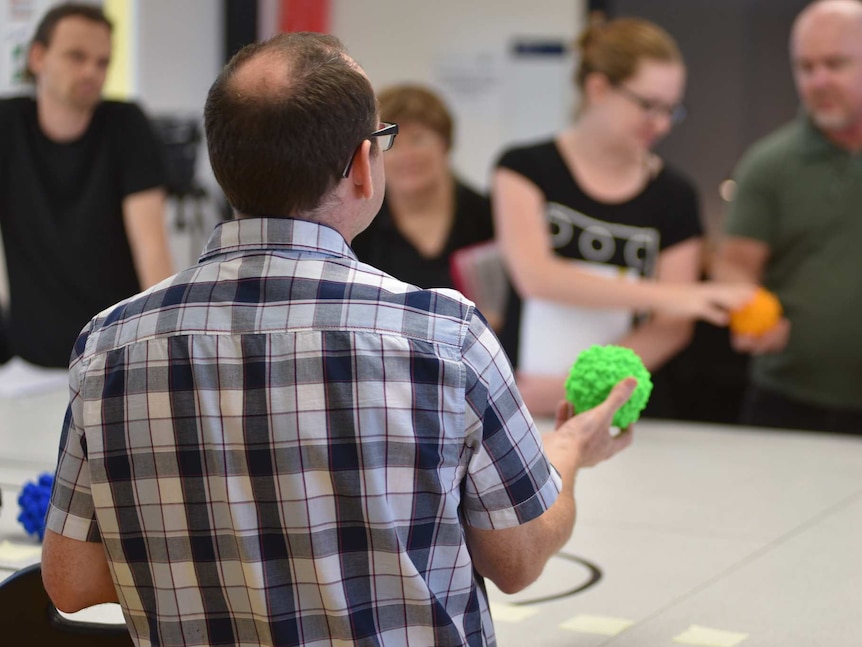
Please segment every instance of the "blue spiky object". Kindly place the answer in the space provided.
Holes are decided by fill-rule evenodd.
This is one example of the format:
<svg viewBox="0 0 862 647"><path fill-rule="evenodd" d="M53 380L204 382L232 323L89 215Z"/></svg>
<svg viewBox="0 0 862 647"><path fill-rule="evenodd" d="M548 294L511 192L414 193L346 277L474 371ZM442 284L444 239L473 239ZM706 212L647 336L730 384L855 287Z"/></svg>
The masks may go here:
<svg viewBox="0 0 862 647"><path fill-rule="evenodd" d="M54 479L53 474L46 472L39 476L38 481L25 483L18 498L20 512L17 518L28 534L38 536L39 541L43 541L45 530L45 520L51 495Z"/></svg>

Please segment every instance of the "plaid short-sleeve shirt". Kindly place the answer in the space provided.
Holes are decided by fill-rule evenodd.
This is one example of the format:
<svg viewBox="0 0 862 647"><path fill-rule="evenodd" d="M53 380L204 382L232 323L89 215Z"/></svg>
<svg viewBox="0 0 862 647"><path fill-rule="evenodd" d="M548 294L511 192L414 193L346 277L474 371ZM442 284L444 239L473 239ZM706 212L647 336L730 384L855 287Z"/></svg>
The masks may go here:
<svg viewBox="0 0 862 647"><path fill-rule="evenodd" d="M247 219L223 223L213 234L198 265L98 315L79 337L70 371L71 393L47 527L73 539L103 542L125 616L137 645L487 645L495 643L484 587L472 567L461 524L500 529L523 523L545 512L559 493L559 478L544 456L537 431L515 388L511 370L496 340L470 302L452 290L420 290L359 262L343 238L331 228L297 219Z"/></svg>

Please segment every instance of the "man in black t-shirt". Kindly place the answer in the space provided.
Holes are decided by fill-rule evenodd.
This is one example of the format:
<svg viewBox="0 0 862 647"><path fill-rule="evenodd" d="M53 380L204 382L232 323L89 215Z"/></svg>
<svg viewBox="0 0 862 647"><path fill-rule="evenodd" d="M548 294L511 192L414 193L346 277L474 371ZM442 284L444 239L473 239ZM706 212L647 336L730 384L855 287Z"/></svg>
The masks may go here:
<svg viewBox="0 0 862 647"><path fill-rule="evenodd" d="M28 55L28 71L35 82L35 96L0 100L0 217L9 283L8 344L12 353L41 366L66 367L76 336L91 317L108 306L160 281L173 273L164 225L164 176L160 145L141 110L136 105L100 99L111 54L111 24L98 7L83 4L61 4L47 13L38 26Z"/></svg>

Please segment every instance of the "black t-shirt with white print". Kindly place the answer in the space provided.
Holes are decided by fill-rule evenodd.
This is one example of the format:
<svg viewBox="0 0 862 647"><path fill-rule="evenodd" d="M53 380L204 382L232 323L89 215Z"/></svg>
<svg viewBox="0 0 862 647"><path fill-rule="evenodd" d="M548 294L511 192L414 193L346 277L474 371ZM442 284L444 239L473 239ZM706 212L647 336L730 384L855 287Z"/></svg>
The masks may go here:
<svg viewBox="0 0 862 647"><path fill-rule="evenodd" d="M598 201L586 194L576 181L554 140L506 150L497 162L497 167L511 170L523 176L539 189L546 201L545 213L555 253L563 257L618 267L645 277L654 275L659 253L671 246L702 234L697 194L691 182L677 172L665 165L638 195L624 202L608 203ZM514 289L510 295L501 341L514 366L518 365L518 347L521 313L521 301Z"/></svg>

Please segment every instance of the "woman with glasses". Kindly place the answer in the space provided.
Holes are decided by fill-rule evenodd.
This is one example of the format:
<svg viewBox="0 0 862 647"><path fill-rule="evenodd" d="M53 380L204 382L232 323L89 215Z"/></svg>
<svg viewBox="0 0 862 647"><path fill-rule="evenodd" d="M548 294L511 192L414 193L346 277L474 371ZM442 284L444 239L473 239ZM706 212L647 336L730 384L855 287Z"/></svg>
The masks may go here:
<svg viewBox="0 0 862 647"><path fill-rule="evenodd" d="M726 325L727 310L745 302L752 293L750 286L697 283L701 268L702 236L697 195L692 183L650 151L684 115L682 101L686 72L678 46L662 28L640 19L619 19L590 26L579 40L580 62L576 80L582 103L575 123L551 140L510 149L501 156L494 174L492 199L497 236L515 289L510 298L501 340L518 372L519 388L532 414L552 415L563 394L564 379L578 353L590 345L613 343L633 348L651 371L660 367L689 343L695 318Z"/></svg>
<svg viewBox="0 0 862 647"><path fill-rule="evenodd" d="M413 85L397 85L383 90L379 95L382 120L399 123L398 143L385 156L386 189L383 206L371 225L354 239L352 245L359 259L405 281L421 287L457 287L450 265L452 253L493 238L492 218L489 200L472 189L454 176L449 161L453 132L453 120L443 101L427 88Z"/></svg>

